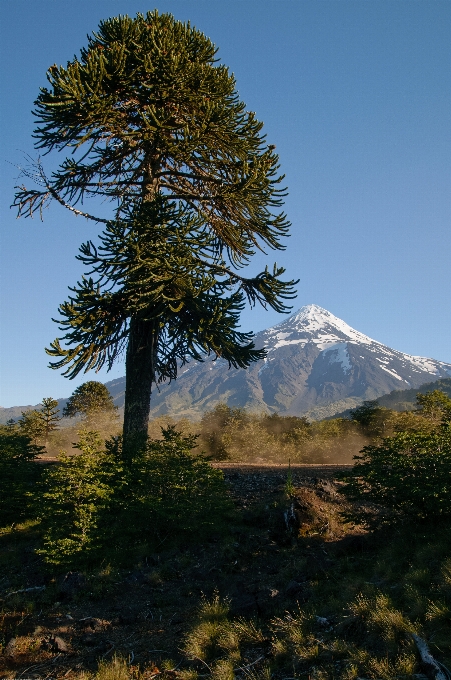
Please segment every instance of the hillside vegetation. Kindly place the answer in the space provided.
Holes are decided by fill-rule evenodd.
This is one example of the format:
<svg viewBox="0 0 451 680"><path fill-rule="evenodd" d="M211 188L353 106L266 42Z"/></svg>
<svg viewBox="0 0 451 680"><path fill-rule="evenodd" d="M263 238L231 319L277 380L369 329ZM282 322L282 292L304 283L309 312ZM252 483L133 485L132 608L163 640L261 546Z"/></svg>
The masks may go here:
<svg viewBox="0 0 451 680"><path fill-rule="evenodd" d="M439 403L436 414L423 406L420 397L415 402L415 410L401 411L381 406L379 401L368 401L349 412L348 417L329 418L324 420L310 422L304 417L258 414L220 404L206 413L198 424L185 419L179 420L164 416L154 419L149 426L149 434L153 437L161 437L161 428L172 424L186 433L199 435L198 445L212 460L269 464L274 463L339 464L350 464L363 446L374 443L402 432L433 432L440 425L442 414ZM442 393L446 399L448 395L439 389L428 394Z"/></svg>
<svg viewBox="0 0 451 680"><path fill-rule="evenodd" d="M434 390L439 390L451 398L451 378L443 378L434 382L426 383L417 389L401 390L393 391L386 395L384 395L377 400L378 404L383 407L393 409L397 411L415 410L417 403L417 393L426 394Z"/></svg>
<svg viewBox="0 0 451 680"><path fill-rule="evenodd" d="M451 663L451 534L449 528L451 501L451 398L436 390L418 397L416 413L396 413L368 401L351 413L351 419L309 424L305 419L253 415L221 406L203 416L198 439L189 430L194 424L182 421L151 433L145 447L136 451L132 461L122 458L120 437L105 438L85 427L79 428L76 455L62 454L56 466L35 463L42 450L12 424L0 431L0 524L1 674L7 678L26 677L113 680L198 680L267 679L374 680L446 678ZM269 461L276 450L281 463L288 459L311 460L312 468L276 468L255 472L212 468L205 455L226 461L242 459ZM364 444L353 466L340 474L312 464L333 459L335 446L341 451L359 438Z"/></svg>

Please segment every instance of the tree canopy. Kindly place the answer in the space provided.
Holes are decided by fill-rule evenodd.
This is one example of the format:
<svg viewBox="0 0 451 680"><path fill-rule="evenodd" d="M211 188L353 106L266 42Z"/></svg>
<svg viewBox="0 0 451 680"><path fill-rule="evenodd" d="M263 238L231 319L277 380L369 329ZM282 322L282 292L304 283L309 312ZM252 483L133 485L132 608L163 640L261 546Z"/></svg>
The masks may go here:
<svg viewBox="0 0 451 680"><path fill-rule="evenodd" d="M47 447L48 443L49 434L58 428L58 423L61 419L59 414L58 401L49 397L42 400L42 408L39 410L35 409L27 411L23 411L17 424L21 432L36 443L43 438ZM14 428L14 420L10 425Z"/></svg>
<svg viewBox="0 0 451 680"><path fill-rule="evenodd" d="M424 394L418 393L416 399L418 409L421 415L425 416L425 417L439 422L448 423L451 421L451 398L441 390L434 390Z"/></svg>
<svg viewBox="0 0 451 680"><path fill-rule="evenodd" d="M264 356L264 351L255 348L252 334L238 331L240 313L247 302L286 311L285 300L294 297L293 281L282 281L283 268L275 266L247 279L240 270L259 249L282 249L281 238L288 234L289 223L281 208L285 194L274 145L268 145L260 122L239 98L234 77L218 60L216 46L203 34L190 25L176 21L172 15L152 12L134 17L120 16L102 21L82 52L65 66L51 66L47 73L49 87L42 89L36 101L36 147L45 151L71 152L51 175L47 176L40 159L23 173L37 182L37 188L18 187L15 202L20 215L31 215L55 200L75 214L104 225L99 244L89 241L81 246L78 257L87 267L86 276L74 286L68 300L60 306L62 337L53 342L48 352L55 360L50 366L63 369L71 379L81 371L110 366L126 349L126 382L124 436L146 431L152 383L176 378L178 366L190 359L203 360L207 354L225 358L231 366L244 368ZM112 205L108 214L101 216L85 211L84 204L89 197L100 197Z"/></svg>
<svg viewBox="0 0 451 680"><path fill-rule="evenodd" d="M97 414L101 412L115 412L116 410L111 394L105 385L97 381L88 381L77 387L65 405L62 416L69 417L80 415L85 418L90 419Z"/></svg>

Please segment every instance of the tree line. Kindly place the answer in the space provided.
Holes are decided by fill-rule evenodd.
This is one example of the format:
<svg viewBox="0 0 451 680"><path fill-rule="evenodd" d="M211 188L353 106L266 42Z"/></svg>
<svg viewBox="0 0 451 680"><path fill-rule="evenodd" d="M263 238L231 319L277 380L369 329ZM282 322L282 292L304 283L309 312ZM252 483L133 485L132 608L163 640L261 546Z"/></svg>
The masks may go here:
<svg viewBox="0 0 451 680"><path fill-rule="evenodd" d="M433 390L425 394L417 393L415 410L399 412L379 405L376 400L368 401L350 411L349 417L340 417L311 422L305 417L250 412L245 409L220 403L205 413L199 422L174 418L169 415L155 418L148 424L148 435L153 439L161 438L161 430L174 426L186 435L197 436L197 449L214 461L271 462L351 463L364 445L377 442L401 432L416 432L433 433L442 422L451 419L450 399L442 390ZM89 381L76 388L60 414L57 401L50 398L42 399L43 408L23 412L18 422L10 420L6 426L30 438L32 443L56 454L59 448L67 448L77 441L79 429L93 430L106 437L119 434L120 422L119 413L107 388L101 382ZM58 429L61 417L74 419L73 425L65 423L65 438Z"/></svg>
<svg viewBox="0 0 451 680"><path fill-rule="evenodd" d="M187 534L204 535L217 531L230 509L222 473L210 465L209 459L248 461L250 441L256 444L261 455L265 441L275 456L288 452L323 451L349 445L350 434L366 435L366 443L354 457L354 467L344 475L343 493L356 504L351 518L373 528L399 521L419 521L448 516L451 511L451 398L437 389L425 395L418 395L418 412L396 413L368 401L352 411L351 418L309 423L305 418L271 415L254 416L221 404L206 414L197 426L199 433L184 432L167 423L158 437L148 436L145 447L136 448L131 459L122 457L122 437L113 436L105 440L82 421L75 456L61 452L58 465L42 466L33 461L43 451L16 427L0 426L0 526L28 521L38 522L41 533L41 544L38 550L48 564L64 566L87 563L107 557L114 561L147 554L163 541L174 540ZM66 408L74 414L87 405L82 397L87 388L79 387ZM306 462L326 462L313 458Z"/></svg>

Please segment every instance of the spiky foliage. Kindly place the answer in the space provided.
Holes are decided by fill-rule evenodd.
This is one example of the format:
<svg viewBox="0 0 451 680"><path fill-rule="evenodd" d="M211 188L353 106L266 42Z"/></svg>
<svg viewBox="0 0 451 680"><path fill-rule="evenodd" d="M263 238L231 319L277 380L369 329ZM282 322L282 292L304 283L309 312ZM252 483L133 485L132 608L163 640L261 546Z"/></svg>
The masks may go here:
<svg viewBox="0 0 451 680"><path fill-rule="evenodd" d="M260 123L239 98L233 76L218 61L214 44L195 28L156 11L132 18L121 16L103 21L79 56L63 67L51 66L47 75L51 87L42 89L36 103L37 128L35 132L37 148L73 152L48 178L39 160L26 173L40 184L35 190L19 186L15 201L21 215L31 215L56 200L74 213L106 225L99 249L91 241L83 245L79 257L91 271L73 290L73 295L60 307L66 350L57 339L49 350L55 368L65 367L67 376L112 363L127 345L127 376L124 435L146 430L151 386L155 381L176 378L178 363L191 358L199 361L206 354L223 357L233 366L245 367L264 355L253 346L252 334L238 332L239 316L246 300L284 311L284 300L294 296L293 282L281 282L282 268L267 269L253 278L244 278L237 273L260 248L281 249L280 238L287 235L289 224L281 208L284 195L275 147L267 144ZM101 217L82 210L84 199L95 196L113 202L113 216Z"/></svg>
<svg viewBox="0 0 451 680"><path fill-rule="evenodd" d="M42 407L40 411L41 417L44 427L45 444L47 446L49 434L58 428L58 422L62 419L59 415L58 401L50 397L48 398L43 398L42 403Z"/></svg>
<svg viewBox="0 0 451 680"><path fill-rule="evenodd" d="M114 404L112 397L106 386L98 381L89 381L76 388L63 409L63 416L68 417L72 417L79 415L88 420L92 419L92 417L101 412L106 412L115 413L117 408Z"/></svg>
<svg viewBox="0 0 451 680"><path fill-rule="evenodd" d="M82 245L78 258L90 269L91 278L85 278L73 289L74 295L60 307L62 328L67 331L64 338L73 349L63 349L57 339L47 353L62 358L53 364L56 369L69 365L66 374L73 378L82 370L99 369L106 363L109 369L128 343L131 317L139 317L154 323L157 330L154 371L154 380L176 379L178 364L190 358L201 361L204 354L212 352L224 358L235 367L246 367L251 362L264 356L264 352L253 349L252 334L239 332L237 327L246 294L253 305L258 301L282 311L284 307L279 298L284 296L285 285L276 278L283 270L276 268L272 274L267 270L252 279L246 279L227 268L225 259L215 254L215 238L195 215L166 202L160 195L154 202L140 206L139 217L129 214L127 219L109 223L101 236L101 246L97 248L91 241Z"/></svg>
<svg viewBox="0 0 451 680"><path fill-rule="evenodd" d="M226 495L222 472L211 467L201 455L195 455L192 450L196 447L196 436L184 437L171 426L163 434L163 440L147 439L145 447L136 453L132 465L123 465L121 453L121 438L112 438L104 444L97 432L81 430L78 446L80 453L76 456L61 454L58 465L46 471L46 490L40 504L44 543L40 552L48 563L70 566L86 562L104 560L106 554L111 561L125 562L132 560L135 552L152 550L163 541L195 535L197 543L202 536L217 534L231 508Z"/></svg>
<svg viewBox="0 0 451 680"><path fill-rule="evenodd" d="M0 527L4 527L8 524L16 523L33 515L32 509L36 501L34 497L36 483L41 473L41 466L35 464L33 460L42 451L41 447L32 444L30 437L17 432L6 426L0 426Z"/></svg>
<svg viewBox="0 0 451 680"><path fill-rule="evenodd" d="M19 420L18 421L19 432L31 440L36 444L40 441L45 434L45 424L42 418L42 415L39 410L34 409L27 411L23 411Z"/></svg>
<svg viewBox="0 0 451 680"><path fill-rule="evenodd" d="M451 487L450 483L451 463L451 430L446 425L434 432L402 432L392 437L385 438L380 444L365 446L362 450L360 456L354 456L357 462L351 472L347 474L347 483L342 490L352 500L374 504L372 508L364 510L363 515L357 514L361 520L366 521L370 526L378 527L384 523L437 519L442 516L449 517L450 513Z"/></svg>
<svg viewBox="0 0 451 680"><path fill-rule="evenodd" d="M21 433L31 439L36 445L42 438L47 446L50 433L57 429L60 419L58 405L57 401L50 397L42 399L42 408L22 412L21 417L18 421L18 426Z"/></svg>

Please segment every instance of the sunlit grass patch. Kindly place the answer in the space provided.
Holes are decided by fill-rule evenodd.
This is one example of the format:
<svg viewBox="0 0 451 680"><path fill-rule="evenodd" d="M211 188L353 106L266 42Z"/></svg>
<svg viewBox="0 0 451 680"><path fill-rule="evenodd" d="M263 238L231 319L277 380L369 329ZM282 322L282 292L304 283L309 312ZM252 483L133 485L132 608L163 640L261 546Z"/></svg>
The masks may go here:
<svg viewBox="0 0 451 680"><path fill-rule="evenodd" d="M233 620L229 619L230 603L226 600L222 600L216 593L211 600L204 599L199 609L197 622L185 639L184 651L188 658L195 661L200 660L205 667L209 668L214 678L225 680L234 675L234 668L243 664L243 651L265 642L265 637L253 620L249 621L243 618Z"/></svg>

